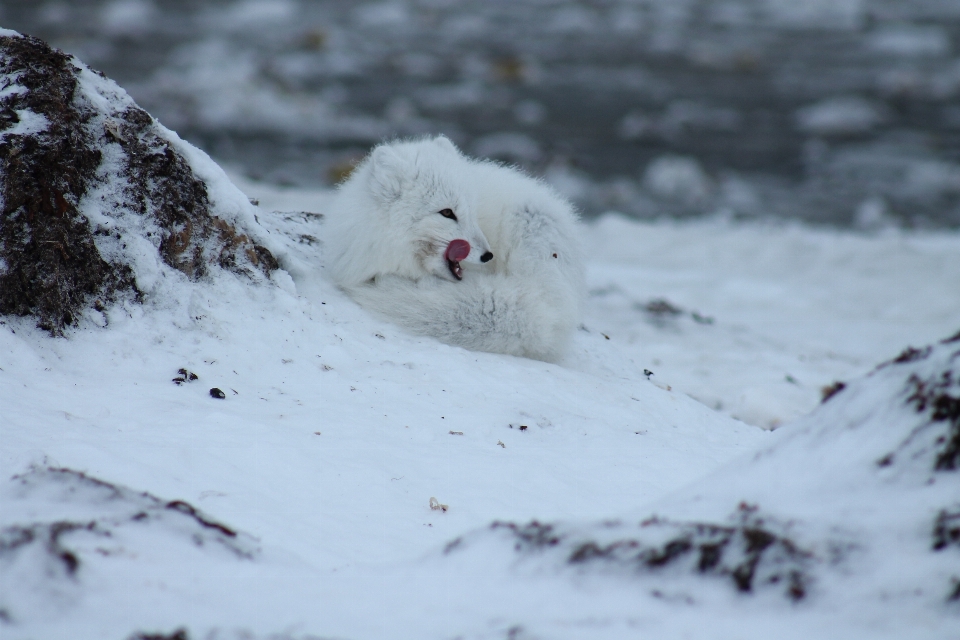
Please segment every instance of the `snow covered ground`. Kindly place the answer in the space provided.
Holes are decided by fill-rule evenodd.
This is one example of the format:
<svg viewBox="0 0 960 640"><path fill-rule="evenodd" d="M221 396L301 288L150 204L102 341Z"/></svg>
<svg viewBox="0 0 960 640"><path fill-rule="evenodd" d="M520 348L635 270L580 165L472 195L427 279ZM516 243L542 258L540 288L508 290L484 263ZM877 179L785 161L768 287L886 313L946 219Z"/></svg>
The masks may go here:
<svg viewBox="0 0 960 640"><path fill-rule="evenodd" d="M170 269L144 305L110 308L105 329L89 319L63 339L52 339L25 320L5 318L0 325L0 635L5 638L124 638L133 633L187 629L190 638L277 637L407 638L955 637L960 610L947 600L951 577L960 576L957 548L931 556L928 539L936 514L957 501L957 474L895 465L882 479L870 467L913 423L899 396L907 365L892 366L846 390L806 419L786 424L818 407L822 386L862 375L902 350L952 335L960 325L960 234L892 231L871 235L722 221L638 223L611 214L584 227L591 294L585 324L562 366L448 347L373 319L323 279L321 216L330 193L287 189L235 179L245 193L260 200L258 215L286 269L269 284L255 284L224 271L195 284ZM718 563L710 576L674 566L638 571L608 546L613 539L664 545L690 522L716 523L703 535L747 541L761 530L772 551L760 559L752 595L736 588L737 570ZM567 561L587 540L603 565ZM950 367L949 344L922 365ZM876 426L879 414L894 426L877 436ZM658 541L635 541L641 528Z"/></svg>

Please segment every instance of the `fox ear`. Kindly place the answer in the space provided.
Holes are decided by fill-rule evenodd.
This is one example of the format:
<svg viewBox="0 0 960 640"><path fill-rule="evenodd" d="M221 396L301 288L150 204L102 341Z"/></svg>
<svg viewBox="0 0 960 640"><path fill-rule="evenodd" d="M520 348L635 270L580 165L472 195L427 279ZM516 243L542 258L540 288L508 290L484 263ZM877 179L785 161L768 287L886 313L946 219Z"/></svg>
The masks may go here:
<svg viewBox="0 0 960 640"><path fill-rule="evenodd" d="M406 182L409 166L393 149L386 145L382 145L375 148L371 155L371 175L370 179L372 188L382 197L387 200L396 199L401 193Z"/></svg>
<svg viewBox="0 0 960 640"><path fill-rule="evenodd" d="M444 149L452 152L459 155L459 151L452 141L447 137L443 135L439 135L434 138L433 142L440 147Z"/></svg>

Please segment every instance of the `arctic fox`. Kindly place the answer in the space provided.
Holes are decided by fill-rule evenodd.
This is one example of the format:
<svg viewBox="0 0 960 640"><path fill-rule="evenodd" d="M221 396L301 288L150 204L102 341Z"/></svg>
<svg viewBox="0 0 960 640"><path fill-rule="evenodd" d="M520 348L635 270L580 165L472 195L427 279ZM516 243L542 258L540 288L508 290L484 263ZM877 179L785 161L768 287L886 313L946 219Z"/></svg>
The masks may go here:
<svg viewBox="0 0 960 640"><path fill-rule="evenodd" d="M560 359L572 332L578 326L584 290L584 272L577 237L577 216L571 205L547 186L511 168L466 157L445 137L378 145L341 186L325 218L325 267L334 281L364 307L416 333L470 349L555 361Z"/></svg>

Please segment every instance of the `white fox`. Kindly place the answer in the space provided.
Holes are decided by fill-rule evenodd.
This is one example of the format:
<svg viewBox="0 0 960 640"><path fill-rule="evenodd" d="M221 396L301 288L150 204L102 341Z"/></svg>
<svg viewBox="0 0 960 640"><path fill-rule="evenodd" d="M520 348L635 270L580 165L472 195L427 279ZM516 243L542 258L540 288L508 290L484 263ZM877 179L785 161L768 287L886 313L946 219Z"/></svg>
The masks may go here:
<svg viewBox="0 0 960 640"><path fill-rule="evenodd" d="M511 168L466 157L444 136L428 139L378 145L341 186L325 220L326 268L331 278L362 306L415 332L470 349L510 354L549 361L559 361L574 329L578 326L584 291L584 272L577 237L577 216L570 204L545 185Z"/></svg>

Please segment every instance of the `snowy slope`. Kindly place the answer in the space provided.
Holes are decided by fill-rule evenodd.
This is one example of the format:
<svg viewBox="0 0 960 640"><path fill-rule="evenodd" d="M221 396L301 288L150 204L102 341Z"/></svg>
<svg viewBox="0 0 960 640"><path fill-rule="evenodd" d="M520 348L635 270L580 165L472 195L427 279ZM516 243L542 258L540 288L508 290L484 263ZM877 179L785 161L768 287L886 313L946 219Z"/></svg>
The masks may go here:
<svg viewBox="0 0 960 640"><path fill-rule="evenodd" d="M316 592L291 597L290 586L308 579L322 590L342 569L415 559L461 533L500 518L599 518L665 494L764 440L767 434L719 415L680 393L665 391L642 378L591 375L533 361L468 352L404 334L372 320L320 279L313 246L301 245L300 298L278 287L252 286L226 273L205 284L182 283L181 301L158 300L130 313L115 309L106 331L85 326L61 342L46 338L25 321L7 321L3 331L3 471L8 477L33 465L78 469L96 478L171 499L184 499L263 542L266 567L222 557L198 591L216 599L217 584L252 578L271 566L285 586L277 610L269 610L267 631L299 618L312 621L310 629L324 629L325 615L308 604L326 599ZM189 612L196 598L143 585L135 541L113 555L78 554L81 564L66 590L61 629L81 629L86 621L116 635L148 623L224 624L224 610L233 611L250 626L263 614L247 600L265 597L259 588L244 588L197 615ZM113 586L99 593L106 603L121 591L133 601L117 613L118 621L96 617L98 589L85 590L87 567ZM194 583L192 562L172 551L156 582ZM6 605L11 619L40 625L42 597L35 607ZM170 381L182 366L200 378L178 386ZM18 509L3 509L4 527L23 523ZM587 336L580 343L590 351L608 347L603 338ZM33 518L61 520L57 510L38 509ZM428 508L432 496L451 507L445 514ZM211 386L227 392L226 400L210 398ZM86 517L101 517L95 501ZM123 588L129 579L143 588Z"/></svg>
<svg viewBox="0 0 960 640"><path fill-rule="evenodd" d="M633 352L638 363L656 372L655 378L678 387L723 412L755 425L773 427L805 414L818 403L822 386L864 374L909 344L923 345L953 334L960 326L960 236L954 233L883 233L867 235L789 225L736 225L720 220L689 224L663 223L638 225L617 216L606 216L590 227L587 238L593 260L588 273L592 296L587 323L608 334L621 348ZM664 299L685 313L649 313L648 305Z"/></svg>
<svg viewBox="0 0 960 640"><path fill-rule="evenodd" d="M843 389L813 413L776 433L772 445L619 522L499 525L457 541L444 553L489 563L488 557L512 558L522 576L553 572L555 579L632 591L637 618L613 617L612 625L654 632L657 637L900 638L952 638L960 622L960 370L960 334L932 348L910 350Z"/></svg>
<svg viewBox="0 0 960 640"><path fill-rule="evenodd" d="M874 506L889 493L873 486L862 527L828 536L832 516L857 503L853 493L818 517L825 489L783 488L776 478L808 475L819 486L845 480L844 465L797 454L814 436L787 447L790 435L816 428L787 426L771 434L728 418L688 397L662 368L646 380L642 348L680 349L686 340L711 362L749 361L749 368L731 369L732 385L780 376L779 360L806 351L812 330L771 348L764 324L702 324L682 315L661 326L628 305L593 308L565 366L465 351L405 334L370 318L322 279L322 218L308 213L257 214L285 252L286 286L255 285L224 272L202 283L179 282L173 296L110 312L106 330L88 324L57 341L17 319L1 326L2 474L22 476L2 488L4 536L39 522L37 541L0 555L4 637L123 637L135 631L170 631L182 625L198 638L215 628L222 638L240 631L338 637L631 637L645 629L667 638L717 627L760 638L787 624L799 635L883 637L879 627L908 615L884 637L901 637L912 621L930 619L915 637L945 637L956 616L937 599L948 586L947 569L933 571L939 583L922 597L897 596L889 610L877 605L891 581L864 561L851 561L826 578L813 572L807 597L795 604L776 587L746 599L722 579L658 584L623 570L569 571L561 553L542 561L514 556L508 528L486 535L492 522L548 522L593 540L602 522L617 520L608 536L630 536L637 523L655 513L677 522L736 523L739 500L755 502L772 517L771 532L789 539L793 519L803 519L798 545L823 564L825 542L861 544L864 529L891 527L878 544L889 546L902 535L915 547L929 534L932 501L912 508L908 535L890 525L899 517ZM608 220L586 230L590 238L665 238L680 246L732 245L755 233L789 248L792 242L848 262L851 281L868 281L876 268L868 259L888 243L905 248L891 258L949 294L943 268L925 267L958 241L945 237L852 238L794 229L744 229L719 225L639 225L620 222L611 234ZM865 358L889 355L880 319L873 335L862 335L863 321L840 314L821 348L848 348ZM623 292L653 271L642 260L595 250L590 279L598 289L611 282ZM645 290L710 314L700 283L720 277L711 266L686 265L687 280ZM261 208L284 196L286 210L322 210L325 194L284 194L261 188ZM749 453L768 446L791 452L764 462L740 462L690 490L681 488ZM939 298L918 292L931 303L905 320L932 332L950 320L936 315ZM82 525L60 534L58 543L78 560L74 571L43 538L58 521ZM783 283L780 304L824 284L799 277ZM776 411L796 411L796 399L770 393ZM117 497L105 499L89 477L118 485ZM822 379L832 380L860 363L841 362ZM179 367L197 373L198 380L175 385ZM847 599L835 601L836 581L853 586ZM201 511L197 519L170 503L178 499ZM444 555L446 545L466 534L464 548ZM612 328L634 328L640 336L625 340ZM882 269L871 284L896 286ZM712 343L696 331L729 332ZM953 476L937 488L943 506ZM916 582L930 577L927 565L915 568ZM446 512L429 509L430 497L450 507ZM823 409L843 408L844 391ZM222 401L209 396L212 386L227 393ZM833 280L834 294L842 297L844 280ZM897 392L890 382L870 393ZM236 539L202 522L222 524ZM874 445L856 460L872 460Z"/></svg>
<svg viewBox="0 0 960 640"><path fill-rule="evenodd" d="M238 191L205 155L178 141L180 150L208 182L212 202L232 209L279 258L283 268L266 281L216 269L197 283L151 257L146 243L132 266L144 280L144 304L116 305L55 340L26 319L0 318L0 633L5 638L113 638L185 627L192 637L266 637L274 633L356 638L491 637L632 637L645 630L667 639L716 627L760 638L787 624L796 636L904 635L913 621L929 621L919 637L944 637L958 614L942 601L954 570L937 568L919 551L938 508L948 509L957 475L908 468L895 483L871 466L879 451L913 427L902 408L903 369L892 366L853 386L803 422L770 432L731 418L731 414L767 427L815 408L822 385L867 371L909 343L931 342L957 330L960 236L898 233L869 237L789 227L740 227L721 222L640 225L610 216L584 228L592 293L587 321L562 365L466 351L412 336L370 317L323 279L322 214L329 192L292 192L246 183ZM674 567L675 583L589 562L583 570L567 568L566 541L593 541L600 551L655 513L653 547L700 521L749 543L748 529L765 526L783 560L761 576L783 576L777 586L746 597L724 578L741 562L729 556L706 581ZM564 536L542 554L515 555L516 533L536 518ZM856 456L847 456L867 430L837 428L864 422L877 405L892 428L885 439L866 438ZM824 568L833 540L867 549L834 569ZM906 591L888 596L900 566L910 567ZM943 368L948 345L914 366ZM869 563L902 540L889 562ZM246 203L243 191L261 200L259 210ZM936 558L956 559L952 545ZM804 597L789 595L799 579Z"/></svg>

